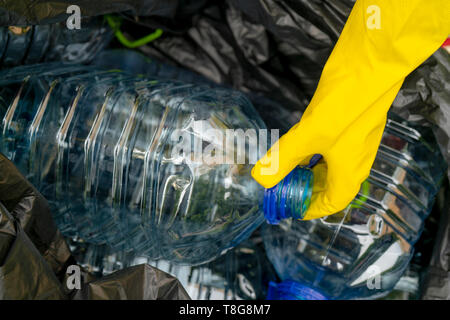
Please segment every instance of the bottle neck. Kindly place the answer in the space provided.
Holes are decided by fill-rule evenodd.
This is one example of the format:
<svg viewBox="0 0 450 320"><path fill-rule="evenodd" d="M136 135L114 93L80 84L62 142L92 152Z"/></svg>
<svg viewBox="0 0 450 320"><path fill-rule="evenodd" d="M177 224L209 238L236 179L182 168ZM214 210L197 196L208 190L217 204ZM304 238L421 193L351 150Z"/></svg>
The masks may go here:
<svg viewBox="0 0 450 320"><path fill-rule="evenodd" d="M309 168L301 167L297 167L275 186L264 191L264 201L263 205L265 218L269 224L278 224L281 220L289 218L299 219L303 219L310 203L312 191L313 179L313 173Z"/></svg>

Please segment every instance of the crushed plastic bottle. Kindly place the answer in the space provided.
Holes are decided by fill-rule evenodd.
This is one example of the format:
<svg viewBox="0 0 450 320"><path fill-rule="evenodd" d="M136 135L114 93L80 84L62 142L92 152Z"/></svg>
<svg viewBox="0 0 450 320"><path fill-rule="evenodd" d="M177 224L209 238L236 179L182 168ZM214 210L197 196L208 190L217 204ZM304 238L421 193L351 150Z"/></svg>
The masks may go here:
<svg viewBox="0 0 450 320"><path fill-rule="evenodd" d="M368 179L364 182L358 195L348 207L340 213L311 221L302 221L291 219L281 220L278 225L265 225L262 230L268 256L283 282L270 284L268 299L360 299L381 297L389 293L395 286L406 269L413 254L413 247L422 232L424 221L430 212L446 171L446 164L437 146L430 128L415 127L392 114L387 124L377 156ZM275 215L266 208L266 215L271 218Z"/></svg>
<svg viewBox="0 0 450 320"><path fill-rule="evenodd" d="M82 63L91 61L109 42L112 38L113 32L103 23L102 18L90 18L82 20L82 29L69 30L64 23L60 23L22 27L17 27L13 26L0 28L0 67L10 67L22 64L31 64L44 61L58 61Z"/></svg>
<svg viewBox="0 0 450 320"><path fill-rule="evenodd" d="M235 148L228 148L228 144L222 144L217 132L225 134L227 129L254 130L265 129L265 125L244 95L234 91L200 85L187 84L172 80L150 79L116 71L103 71L84 66L53 63L23 67L3 71L0 75L0 116L3 120L0 138L0 151L13 161L26 176L50 202L59 229L67 236L81 238L88 242L108 245L119 250L132 250L153 259L162 258L176 263L197 264L212 260L248 237L265 220L261 210L265 191L250 175L252 165L247 158L251 156L256 160L267 150L260 150L259 156L244 150L254 150L254 143L247 139ZM196 161L194 152L179 152L180 143L183 147L198 146L204 151L211 147L210 161ZM245 155L244 164L237 161L240 151ZM220 161L213 157L221 152L225 161ZM174 140L173 135L176 131L183 134Z"/></svg>

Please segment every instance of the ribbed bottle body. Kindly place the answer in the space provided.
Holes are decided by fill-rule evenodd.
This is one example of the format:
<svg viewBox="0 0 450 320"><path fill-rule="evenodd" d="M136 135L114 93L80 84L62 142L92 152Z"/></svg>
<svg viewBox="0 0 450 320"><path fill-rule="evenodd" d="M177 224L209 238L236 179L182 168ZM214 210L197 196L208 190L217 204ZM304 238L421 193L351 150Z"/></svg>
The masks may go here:
<svg viewBox="0 0 450 320"><path fill-rule="evenodd" d="M247 237L264 220L260 207L263 190L250 176L250 162L225 161L243 148L252 149L248 142L229 150L222 140L212 135L234 129L263 129L264 125L248 101L242 94L232 91L165 80L138 78L120 72L94 70L88 67L45 64L4 72L0 82L0 90L2 117L1 151L9 157L50 202L58 226L65 235L79 237L92 243L105 243L117 249L135 251L154 259L161 258L180 263L198 264L215 258ZM213 149L211 161L194 158ZM192 145L199 147L204 152L199 154L189 151ZM219 152L223 153L222 161L213 161Z"/></svg>

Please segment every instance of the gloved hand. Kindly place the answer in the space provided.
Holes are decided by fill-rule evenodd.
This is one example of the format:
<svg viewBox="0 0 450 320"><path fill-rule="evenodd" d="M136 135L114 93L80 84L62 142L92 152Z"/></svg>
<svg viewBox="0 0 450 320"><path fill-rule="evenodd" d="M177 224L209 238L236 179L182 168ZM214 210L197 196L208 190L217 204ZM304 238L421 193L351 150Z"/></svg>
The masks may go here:
<svg viewBox="0 0 450 320"><path fill-rule="evenodd" d="M313 154L322 154L325 159L314 168L314 184L311 205L306 213L305 220L323 217L337 212L345 208L357 194L363 181L368 177L377 152L385 125L388 110L400 88L405 77L438 49L450 33L450 0L357 0L337 43L324 68L316 91L300 122L293 127L273 145L266 155L257 162L252 171L253 178L266 188L273 187L298 165L306 165Z"/></svg>

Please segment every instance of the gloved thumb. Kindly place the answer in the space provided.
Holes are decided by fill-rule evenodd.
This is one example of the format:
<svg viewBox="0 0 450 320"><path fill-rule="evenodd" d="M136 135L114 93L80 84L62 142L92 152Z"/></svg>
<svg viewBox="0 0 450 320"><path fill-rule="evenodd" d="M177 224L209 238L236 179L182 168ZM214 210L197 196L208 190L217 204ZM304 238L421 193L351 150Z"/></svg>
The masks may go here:
<svg viewBox="0 0 450 320"><path fill-rule="evenodd" d="M298 165L307 164L309 160L314 154L315 152L311 149L309 141L302 136L302 132L305 132L300 125L300 122L293 127L275 143L272 146L269 150L254 166L251 173L254 179L265 188L270 188L274 186L279 182Z"/></svg>

